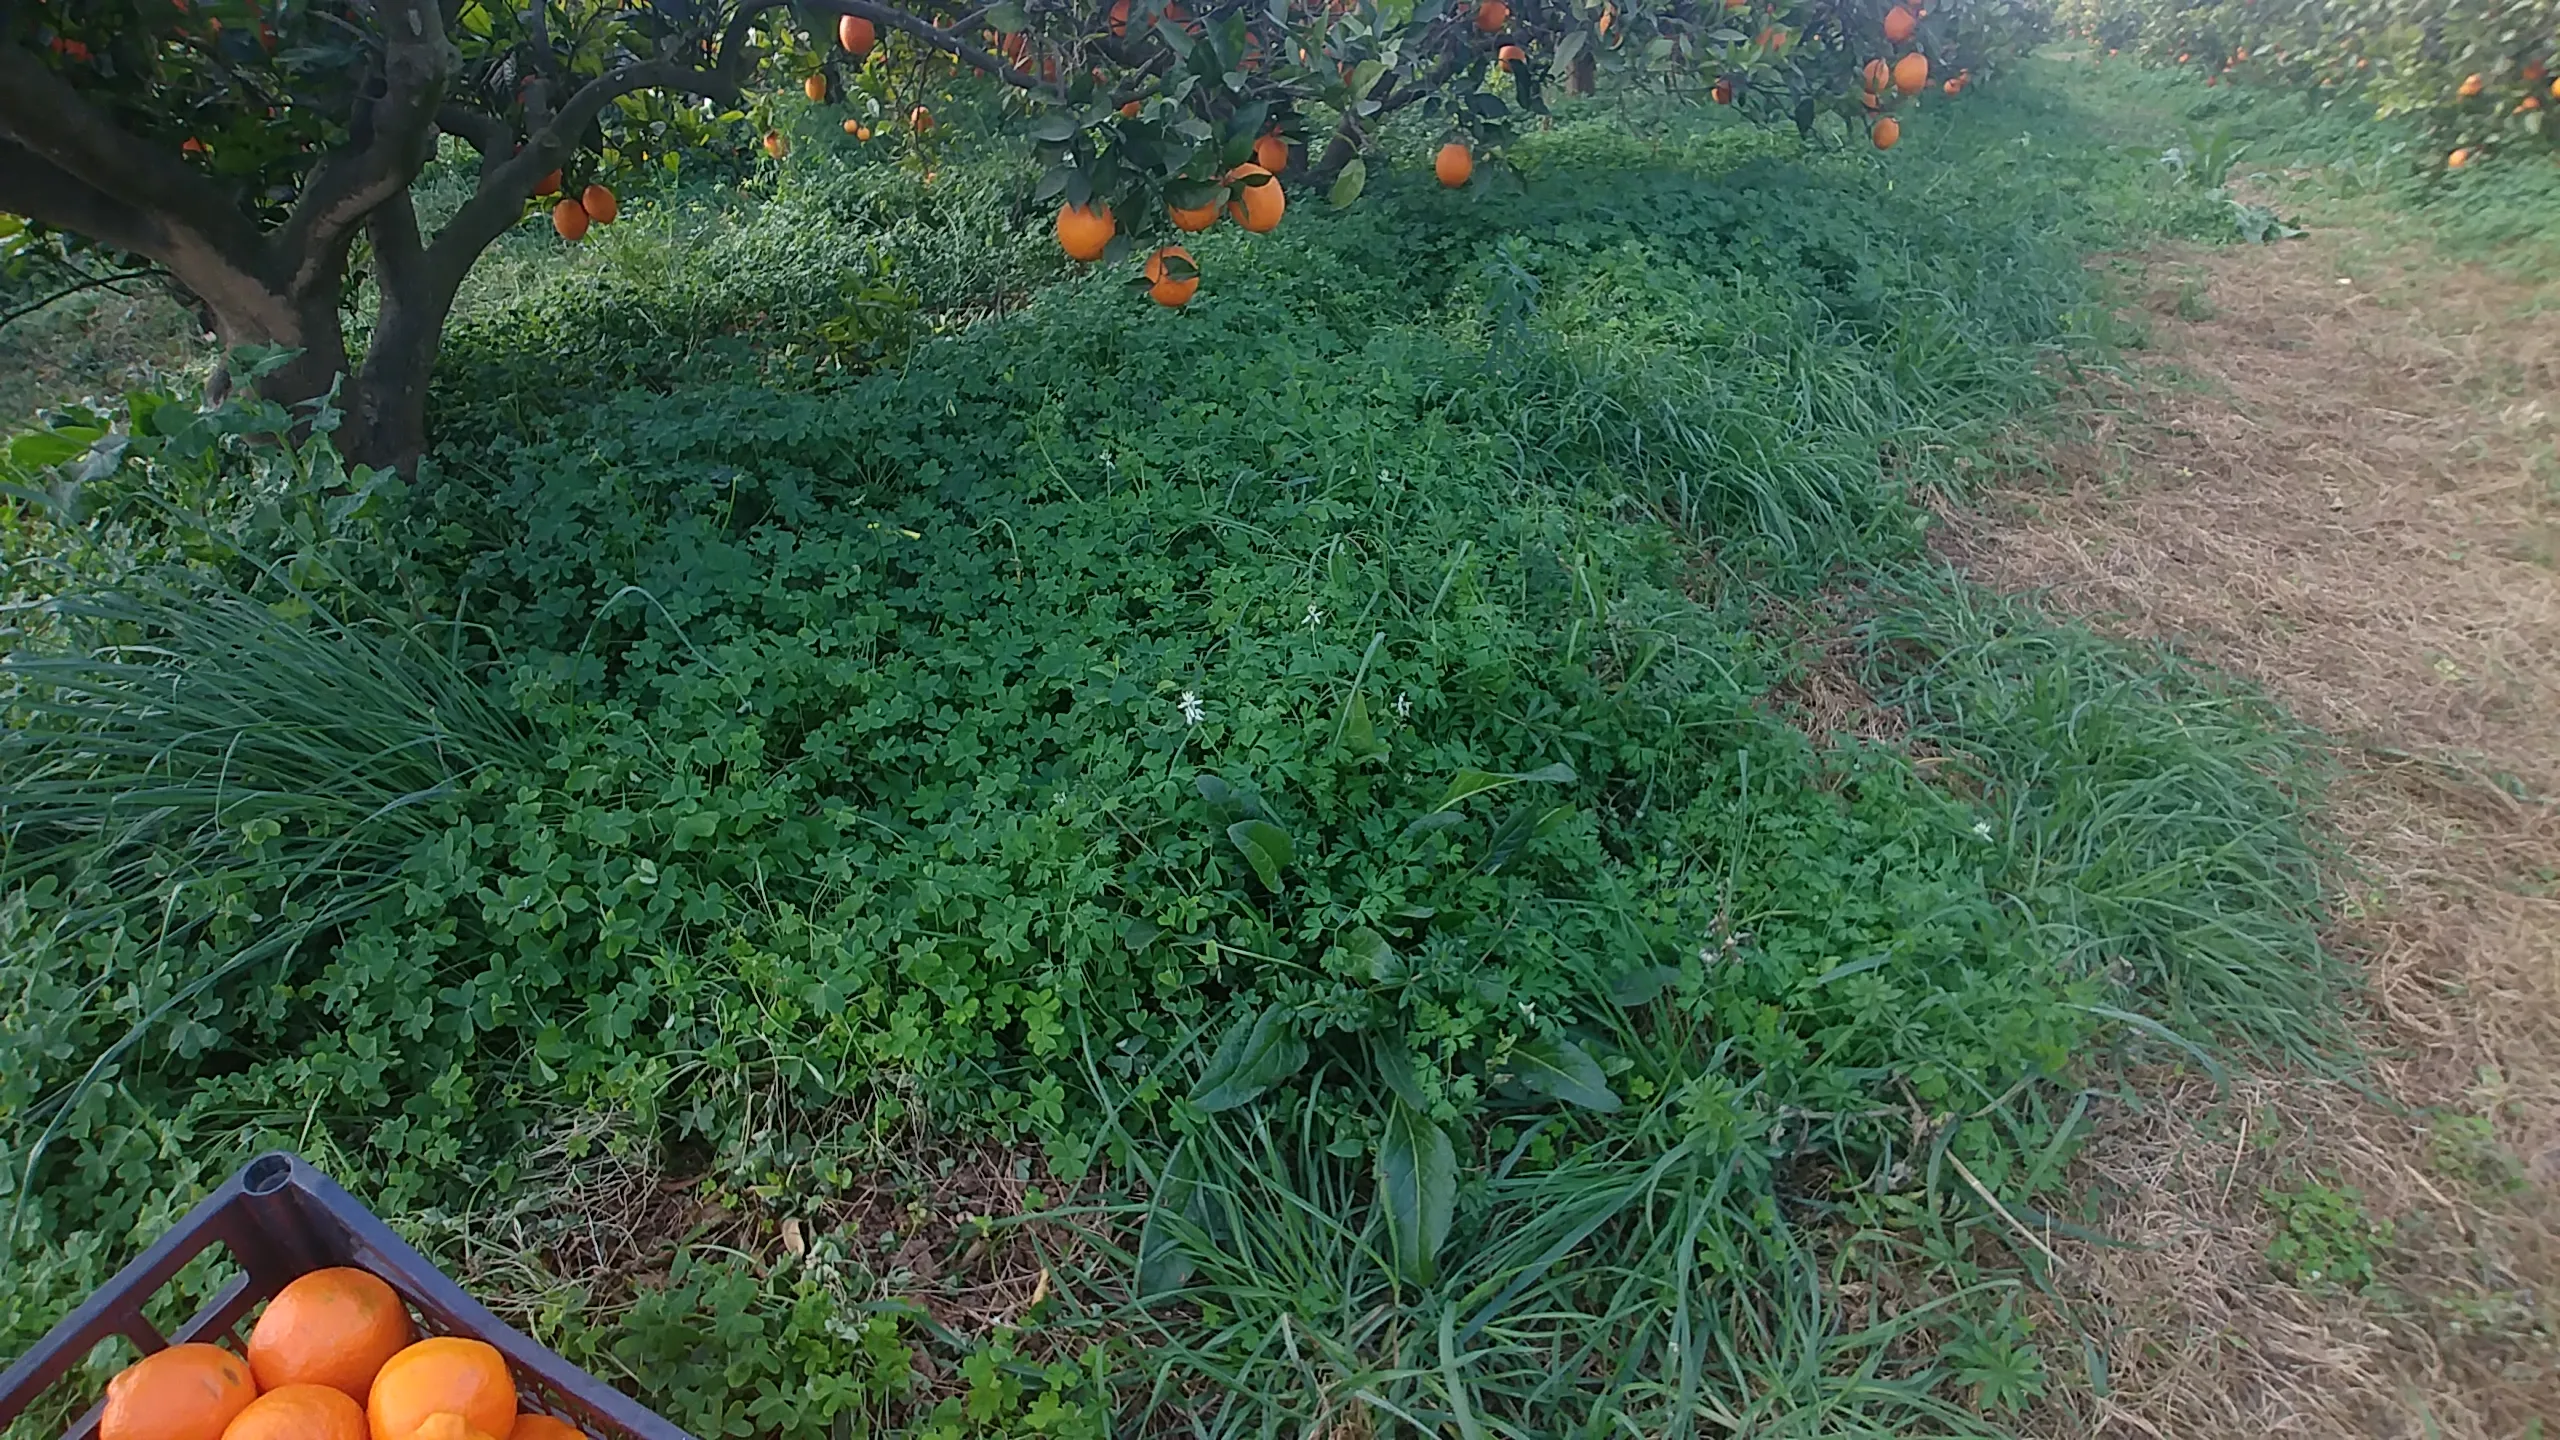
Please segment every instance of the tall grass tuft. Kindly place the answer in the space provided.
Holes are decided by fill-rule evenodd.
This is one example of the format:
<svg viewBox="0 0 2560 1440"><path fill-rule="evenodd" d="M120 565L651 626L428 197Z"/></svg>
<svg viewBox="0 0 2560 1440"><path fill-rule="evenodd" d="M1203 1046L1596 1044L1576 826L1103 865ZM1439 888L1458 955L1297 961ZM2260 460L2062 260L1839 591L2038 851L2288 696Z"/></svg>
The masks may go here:
<svg viewBox="0 0 2560 1440"><path fill-rule="evenodd" d="M187 1023L222 980L346 923L393 890L398 869L441 821L437 805L486 768L527 758L529 732L470 668L425 635L309 611L293 617L242 596L170 582L59 600L28 616L0 677L0 931L8 941L0 961L0 1038L29 1059L0 1084L0 1125L19 1130L11 1147L27 1172L82 1093L166 1019L175 1028L166 1048L200 1049L211 1037Z"/></svg>

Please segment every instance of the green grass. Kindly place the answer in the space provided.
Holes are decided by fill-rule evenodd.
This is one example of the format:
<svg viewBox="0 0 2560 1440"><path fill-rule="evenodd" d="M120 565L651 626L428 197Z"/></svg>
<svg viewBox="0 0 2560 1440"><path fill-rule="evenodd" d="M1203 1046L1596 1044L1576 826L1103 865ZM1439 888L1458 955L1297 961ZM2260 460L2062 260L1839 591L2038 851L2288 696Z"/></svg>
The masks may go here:
<svg viewBox="0 0 2560 1440"><path fill-rule="evenodd" d="M937 155L935 182L805 136L783 180L625 197L626 222L570 257L528 229L474 282L439 377L440 444L414 486L274 525L246 480L229 523L10 511L11 594L44 595L62 555L194 554L207 593L104 615L148 662L41 660L20 672L5 895L0 1024L46 1058L0 1097L17 1253L45 1259L0 1285L0 1335L22 1344L193 1188L265 1143L310 1150L457 1262L511 1228L491 1299L701 1433L1099 1433L1105 1415L1179 1434L1288 1434L1359 1411L1383 1433L1995 1434L2051 1377L2008 1301L2043 1262L2019 1221L2059 1207L2091 1057L2115 1048L2319 1047L2331 1032L2301 737L2248 696L1920 571L1924 489L1962 495L2105 330L2086 250L2223 221L2031 68L2008 97L1926 107L1890 160L1650 105L1564 116L1469 192L1443 192L1408 151L1344 213L1302 196L1276 236L1201 236L1201 298L1179 315L1143 304L1111 273L1073 279L1009 213L1019 163L1000 143ZM920 1205L937 1192L925 1155L983 1143L1038 1161L1085 1241L1017 1333L952 1335L875 1235L845 1231L887 1171ZM1952 764L1808 739L1783 707L1803 638L1771 622L1827 586L1889 592L1866 636L1874 684ZM735 1222L645 1283L558 1260L589 1212L578 1177L604 1165L692 1174ZM409 616L396 630L266 607L283 572L335 612ZM1033 1200L962 1232L1044 1244ZM176 896L191 944L132 970ZM162 1008L180 1043L111 1050ZM136 704L149 685L209 709Z"/></svg>

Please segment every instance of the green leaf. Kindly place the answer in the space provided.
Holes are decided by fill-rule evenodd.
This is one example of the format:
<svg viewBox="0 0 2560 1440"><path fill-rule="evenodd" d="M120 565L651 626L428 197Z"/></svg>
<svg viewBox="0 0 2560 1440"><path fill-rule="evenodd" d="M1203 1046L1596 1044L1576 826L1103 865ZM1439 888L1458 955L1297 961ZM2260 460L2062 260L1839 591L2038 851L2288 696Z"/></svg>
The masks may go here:
<svg viewBox="0 0 2560 1440"><path fill-rule="evenodd" d="M1576 30L1566 35L1556 46L1552 63L1556 69L1567 68L1581 52L1589 38L1590 31Z"/></svg>
<svg viewBox="0 0 2560 1440"><path fill-rule="evenodd" d="M1140 1296L1156 1296L1180 1289L1193 1273L1193 1260L1166 1220L1198 1207L1201 1189L1189 1142L1178 1143L1154 1191L1140 1238L1137 1286Z"/></svg>
<svg viewBox="0 0 2560 1440"><path fill-rule="evenodd" d="M1552 832L1573 814L1571 807L1528 804L1517 808L1496 832L1481 867L1482 873L1493 874L1502 869L1531 840Z"/></svg>
<svg viewBox="0 0 2560 1440"><path fill-rule="evenodd" d="M1399 1099L1392 1103L1379 1141L1377 1155L1377 1189L1386 1212L1396 1269L1401 1277L1414 1284L1427 1284L1436 1277L1436 1255L1447 1235L1454 1206L1456 1175L1454 1150L1446 1133L1421 1111Z"/></svg>
<svg viewBox="0 0 2560 1440"><path fill-rule="evenodd" d="M1053 115L1043 118L1031 126L1027 132L1032 139L1047 143L1063 143L1073 138L1077 133L1079 128L1071 117Z"/></svg>
<svg viewBox="0 0 2560 1440"><path fill-rule="evenodd" d="M1508 1068L1521 1086L1533 1092L1595 1111L1607 1112L1619 1109L1620 1101L1611 1090L1597 1061L1574 1042L1541 1036L1514 1047Z"/></svg>
<svg viewBox="0 0 2560 1440"><path fill-rule="evenodd" d="M1435 812L1448 810L1472 797L1521 782L1558 784L1572 783L1577 777L1568 765L1558 762L1530 772L1490 772L1463 768L1452 779L1439 800L1431 809Z"/></svg>
<svg viewBox="0 0 2560 1440"><path fill-rule="evenodd" d="M984 12L985 23L1002 34L1009 35L1024 31L1028 26L1028 17L1022 5L1013 0L1004 0Z"/></svg>
<svg viewBox="0 0 2560 1440"><path fill-rule="evenodd" d="M1371 1044L1374 1064L1381 1080L1400 1101L1418 1112L1427 1112L1428 1100L1421 1083L1418 1067L1411 1053L1401 1042L1381 1037L1373 1037Z"/></svg>
<svg viewBox="0 0 2560 1440"><path fill-rule="evenodd" d="M1248 819L1231 824L1227 831L1229 839L1244 856L1265 888L1276 892L1280 887L1280 874L1293 858L1293 848L1288 834L1265 819Z"/></svg>
<svg viewBox="0 0 2560 1440"><path fill-rule="evenodd" d="M1349 85L1353 98L1365 98L1383 75L1387 68L1383 62L1373 58L1361 61L1354 69Z"/></svg>
<svg viewBox="0 0 2560 1440"><path fill-rule="evenodd" d="M1369 927L1360 927L1345 933L1338 943L1352 962L1377 983L1393 983L1403 978L1406 972L1403 960L1384 936Z"/></svg>
<svg viewBox="0 0 2560 1440"><path fill-rule="evenodd" d="M1364 189L1367 176L1365 162L1355 157L1343 168L1329 191L1328 198L1332 207L1338 209L1345 208L1355 202Z"/></svg>
<svg viewBox="0 0 2560 1440"><path fill-rule="evenodd" d="M1387 748L1379 741L1363 695L1360 691L1354 689L1345 707L1339 733L1339 745L1355 758L1366 759L1384 754Z"/></svg>
<svg viewBox="0 0 2560 1440"><path fill-rule="evenodd" d="M1677 966L1655 965L1637 969L1613 981L1609 991L1611 1001L1623 1008L1634 1008L1651 1003L1679 979L1681 973Z"/></svg>
<svg viewBox="0 0 2560 1440"><path fill-rule="evenodd" d="M1304 1066L1309 1052L1285 1009L1274 1005L1249 1020L1241 1020L1228 1031L1193 1091L1190 1100L1202 1110L1215 1113L1245 1105Z"/></svg>

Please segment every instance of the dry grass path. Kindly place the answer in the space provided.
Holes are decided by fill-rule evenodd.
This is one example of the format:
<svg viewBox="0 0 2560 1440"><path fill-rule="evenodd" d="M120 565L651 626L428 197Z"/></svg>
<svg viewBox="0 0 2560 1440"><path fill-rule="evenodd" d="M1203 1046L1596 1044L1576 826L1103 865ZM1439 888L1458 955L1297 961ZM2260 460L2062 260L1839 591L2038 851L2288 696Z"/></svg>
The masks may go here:
<svg viewBox="0 0 2560 1440"><path fill-rule="evenodd" d="M2034 590L2108 630L2158 640L2255 682L2336 738L2342 770L2329 817L2344 857L2334 944L2363 971L2368 1085L2298 1073L2248 1079L2224 1100L2201 1077L2151 1076L2144 1103L2108 1116L2085 1162L2105 1229L2136 1246L2072 1253L2070 1283L2109 1332L2108 1395L2057 1428L2111 1436L2560 1437L2560 729L2560 275L2536 285L2449 264L2369 230L2326 229L2278 247L2180 250L2116 259L2151 338L2131 375L2091 396L2084 441L2056 456L2048 479L1953 525L1948 547L1983 581ZM2268 1252L2288 1222L2268 1198L2354 1193L2354 1206L2302 1212L2295 1231L2372 1262L2375 1281L2349 1290L2282 1279Z"/></svg>

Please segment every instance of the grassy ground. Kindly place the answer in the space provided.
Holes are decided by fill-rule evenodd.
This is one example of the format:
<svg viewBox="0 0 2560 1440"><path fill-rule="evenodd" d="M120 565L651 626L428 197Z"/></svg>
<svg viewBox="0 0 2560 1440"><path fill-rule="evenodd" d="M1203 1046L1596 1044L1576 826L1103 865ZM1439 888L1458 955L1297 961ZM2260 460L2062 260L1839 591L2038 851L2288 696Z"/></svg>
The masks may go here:
<svg viewBox="0 0 2560 1440"><path fill-rule="evenodd" d="M2075 1251L2076 1293L2121 1339L2112 1393L2054 1431L2504 1437L2536 1434L2560 1408L2560 1216L2553 1212L2560 1015L2550 878L2560 870L2552 816L2560 609L2550 537L2559 472L2550 399L2560 370L2545 327L2560 186L2539 166L2416 184L2374 164L2393 137L2267 105L2236 106L2195 86L2123 80L2089 89L2093 126L2213 125L2248 140L2238 181L2310 233L2272 248L2156 248L2109 261L2143 345L2132 371L2088 392L2085 439L2058 452L2048 482L2002 497L1950 538L1972 572L2001 587L2033 587L2113 633L2155 639L2254 680L2333 738L2342 775L2326 817L2345 849L2333 939L2363 973L2363 1065L2259 1072L2222 1095L2191 1077L2140 1075L2107 1113L2082 1162L2109 1232L2142 1248Z"/></svg>
<svg viewBox="0 0 2560 1440"><path fill-rule="evenodd" d="M2020 431L2125 336L2086 252L2234 232L2247 216L2155 163L2165 139L2049 61L1920 114L1889 158L1636 105L1566 117L1469 193L1432 186L1414 154L1339 216L1303 196L1276 237L1205 236L1201 299L1174 315L1064 266L1011 212L1020 166L1000 145L897 158L809 131L781 173L627 200L625 223L571 256L529 231L501 253L456 320L437 396L443 443L419 482L350 501L311 454L214 435L270 423L236 412L163 426L70 515L7 511L11 595L81 603L14 611L29 663L6 731L0 1043L39 1060L0 1081L11 1190L0 1333L20 1345L243 1155L282 1142L323 1159L511 1316L700 1434L1462 1433L1992 1434L2104 1402L2120 1337L2055 1304L2058 1250L2096 1218L2069 1179L2127 1069L2337 1054L2344 1030L2321 918L2320 745L2249 687L1974 586L1928 546L1934 528L2032 449Z"/></svg>

